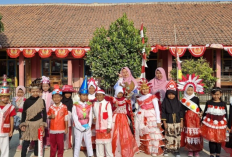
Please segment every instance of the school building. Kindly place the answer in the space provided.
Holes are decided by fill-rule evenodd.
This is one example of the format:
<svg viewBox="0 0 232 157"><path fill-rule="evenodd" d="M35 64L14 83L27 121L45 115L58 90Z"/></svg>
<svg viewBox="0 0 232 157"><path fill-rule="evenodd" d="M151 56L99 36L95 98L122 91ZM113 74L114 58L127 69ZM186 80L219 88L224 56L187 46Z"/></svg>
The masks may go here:
<svg viewBox="0 0 232 157"><path fill-rule="evenodd" d="M146 68L146 76L149 80L153 78L155 69L159 66L163 67L169 73L175 64L174 60L175 50L177 46L177 51L182 60L186 59L203 57L206 58L212 68L216 71L215 75L218 79L217 86L227 88L232 86L232 31L231 27L232 19L232 2L181 2L165 3L133 3L111 4L35 4L13 5L0 5L0 13L3 17L2 21L5 27L5 31L0 34L0 77L4 74L11 78L14 86L23 85L28 86L34 79L45 75L50 77L52 84L72 84L76 87L79 87L85 75L91 76L90 68L85 65L84 56L90 50L89 43L93 36L94 31L101 26L108 28L111 23L126 13L129 19L133 21L136 28L140 29L141 23L146 27L149 44L152 48L148 62L148 68ZM175 24L177 37L175 41L174 28Z"/></svg>

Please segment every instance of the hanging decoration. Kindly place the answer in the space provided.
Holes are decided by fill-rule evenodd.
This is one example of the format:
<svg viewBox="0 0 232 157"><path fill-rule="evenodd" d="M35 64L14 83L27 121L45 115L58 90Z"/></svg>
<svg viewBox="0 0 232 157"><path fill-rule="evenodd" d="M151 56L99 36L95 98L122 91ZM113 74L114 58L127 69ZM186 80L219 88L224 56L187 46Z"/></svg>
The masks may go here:
<svg viewBox="0 0 232 157"><path fill-rule="evenodd" d="M40 49L39 52L38 52L40 57L42 58L46 58L50 57L52 53L52 49Z"/></svg>
<svg viewBox="0 0 232 157"><path fill-rule="evenodd" d="M185 54L187 47L177 47L177 52L179 56L180 57L181 57ZM176 57L176 47L169 47L169 50L171 54L175 57Z"/></svg>
<svg viewBox="0 0 232 157"><path fill-rule="evenodd" d="M85 55L86 51L83 49L72 49L72 51L71 52L73 57L76 58L83 58Z"/></svg>
<svg viewBox="0 0 232 157"><path fill-rule="evenodd" d="M224 47L224 50L228 52L230 55L231 57L232 55L232 47Z"/></svg>
<svg viewBox="0 0 232 157"><path fill-rule="evenodd" d="M55 49L55 53L58 58L64 58L68 56L69 52L69 50L67 49L57 49L56 51Z"/></svg>
<svg viewBox="0 0 232 157"><path fill-rule="evenodd" d="M18 49L7 49L7 53L10 58L15 58L19 57L21 51Z"/></svg>
<svg viewBox="0 0 232 157"><path fill-rule="evenodd" d="M36 50L34 49L24 49L23 51L23 55L27 58L31 58L35 56Z"/></svg>
<svg viewBox="0 0 232 157"><path fill-rule="evenodd" d="M169 47L158 45L154 46L156 47L151 47L151 51L154 53L156 53L160 50L167 50L168 48Z"/></svg>
<svg viewBox="0 0 232 157"><path fill-rule="evenodd" d="M192 56L196 57L200 57L203 56L206 49L206 47L205 46L199 47L197 47L193 46L195 47L190 47L188 48L189 52L193 55Z"/></svg>

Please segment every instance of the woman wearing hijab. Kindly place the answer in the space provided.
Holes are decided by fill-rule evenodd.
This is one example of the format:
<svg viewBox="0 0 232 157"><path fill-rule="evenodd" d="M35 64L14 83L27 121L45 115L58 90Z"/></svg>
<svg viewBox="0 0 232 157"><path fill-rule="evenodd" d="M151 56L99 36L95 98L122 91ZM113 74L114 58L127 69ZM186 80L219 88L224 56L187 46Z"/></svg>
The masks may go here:
<svg viewBox="0 0 232 157"><path fill-rule="evenodd" d="M134 88L132 90L133 94L132 92L133 96L132 94L131 99L132 109L135 110L135 106L133 105L135 102L135 96L134 94L139 92L137 90L138 84L136 80L132 75L130 69L127 67L123 67L120 72L119 77L119 79L117 83L115 84L114 89L116 89L116 87L121 85L122 86L126 84L130 85L130 87L133 87L134 84Z"/></svg>

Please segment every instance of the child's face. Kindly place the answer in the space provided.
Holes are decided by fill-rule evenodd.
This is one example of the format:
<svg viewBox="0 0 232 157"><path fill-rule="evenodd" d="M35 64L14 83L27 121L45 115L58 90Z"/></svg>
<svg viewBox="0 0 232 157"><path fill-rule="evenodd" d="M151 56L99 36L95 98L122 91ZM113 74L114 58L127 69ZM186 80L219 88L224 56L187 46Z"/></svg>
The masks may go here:
<svg viewBox="0 0 232 157"><path fill-rule="evenodd" d="M174 99L175 97L176 96L172 93L169 93L168 96L169 99Z"/></svg>
<svg viewBox="0 0 232 157"><path fill-rule="evenodd" d="M40 89L38 88L34 88L33 90L32 88L30 92L32 97L38 97L40 93Z"/></svg>
<svg viewBox="0 0 232 157"><path fill-rule="evenodd" d="M122 98L123 97L123 93L121 92L120 91L117 95L117 98Z"/></svg>
<svg viewBox="0 0 232 157"><path fill-rule="evenodd" d="M105 95L101 93L97 93L96 96L97 100L100 101L104 100Z"/></svg>
<svg viewBox="0 0 232 157"><path fill-rule="evenodd" d="M89 94L91 94L91 95L95 93L95 88L92 86L90 86L88 90Z"/></svg>
<svg viewBox="0 0 232 157"><path fill-rule="evenodd" d="M66 93L63 95L67 98L70 98L72 94L70 93Z"/></svg>
<svg viewBox="0 0 232 157"><path fill-rule="evenodd" d="M148 88L146 89L142 89L142 92L144 95L149 94L149 89Z"/></svg>
<svg viewBox="0 0 232 157"><path fill-rule="evenodd" d="M60 104L62 97L60 94L54 94L52 97L53 100L55 104Z"/></svg>
<svg viewBox="0 0 232 157"><path fill-rule="evenodd" d="M80 98L80 99L82 102L86 102L88 99L88 94L79 94Z"/></svg>
<svg viewBox="0 0 232 157"><path fill-rule="evenodd" d="M216 91L213 95L212 93L212 97L214 101L220 101L220 99L222 95L223 94L219 91Z"/></svg>
<svg viewBox="0 0 232 157"><path fill-rule="evenodd" d="M47 92L48 91L50 87L49 84L45 83L43 83L42 86L43 91Z"/></svg>
<svg viewBox="0 0 232 157"><path fill-rule="evenodd" d="M0 96L1 102L4 104L8 104L10 99L10 96Z"/></svg>
<svg viewBox="0 0 232 157"><path fill-rule="evenodd" d="M189 94L189 96L193 94L194 92L193 86L192 88L191 86L189 87L188 88L186 92L188 96Z"/></svg>
<svg viewBox="0 0 232 157"><path fill-rule="evenodd" d="M19 89L17 93L17 97L23 97L24 95L24 94L23 90Z"/></svg>

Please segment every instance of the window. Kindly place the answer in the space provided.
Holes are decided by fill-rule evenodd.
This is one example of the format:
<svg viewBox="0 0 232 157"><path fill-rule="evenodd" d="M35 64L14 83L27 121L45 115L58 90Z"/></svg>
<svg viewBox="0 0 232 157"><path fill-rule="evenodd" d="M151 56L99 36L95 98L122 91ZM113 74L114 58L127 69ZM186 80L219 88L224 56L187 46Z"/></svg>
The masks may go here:
<svg viewBox="0 0 232 157"><path fill-rule="evenodd" d="M49 76L53 75L54 76L67 77L67 60L55 59L43 59L42 62L42 75Z"/></svg>
<svg viewBox="0 0 232 157"><path fill-rule="evenodd" d="M221 62L222 66L221 71L222 76L229 76L227 77L229 82L229 78L232 78L232 58L227 51L222 51L222 64Z"/></svg>
<svg viewBox="0 0 232 157"><path fill-rule="evenodd" d="M87 65L86 66L86 61L84 61L84 75L88 75L86 76L91 77L92 75L90 67Z"/></svg>

